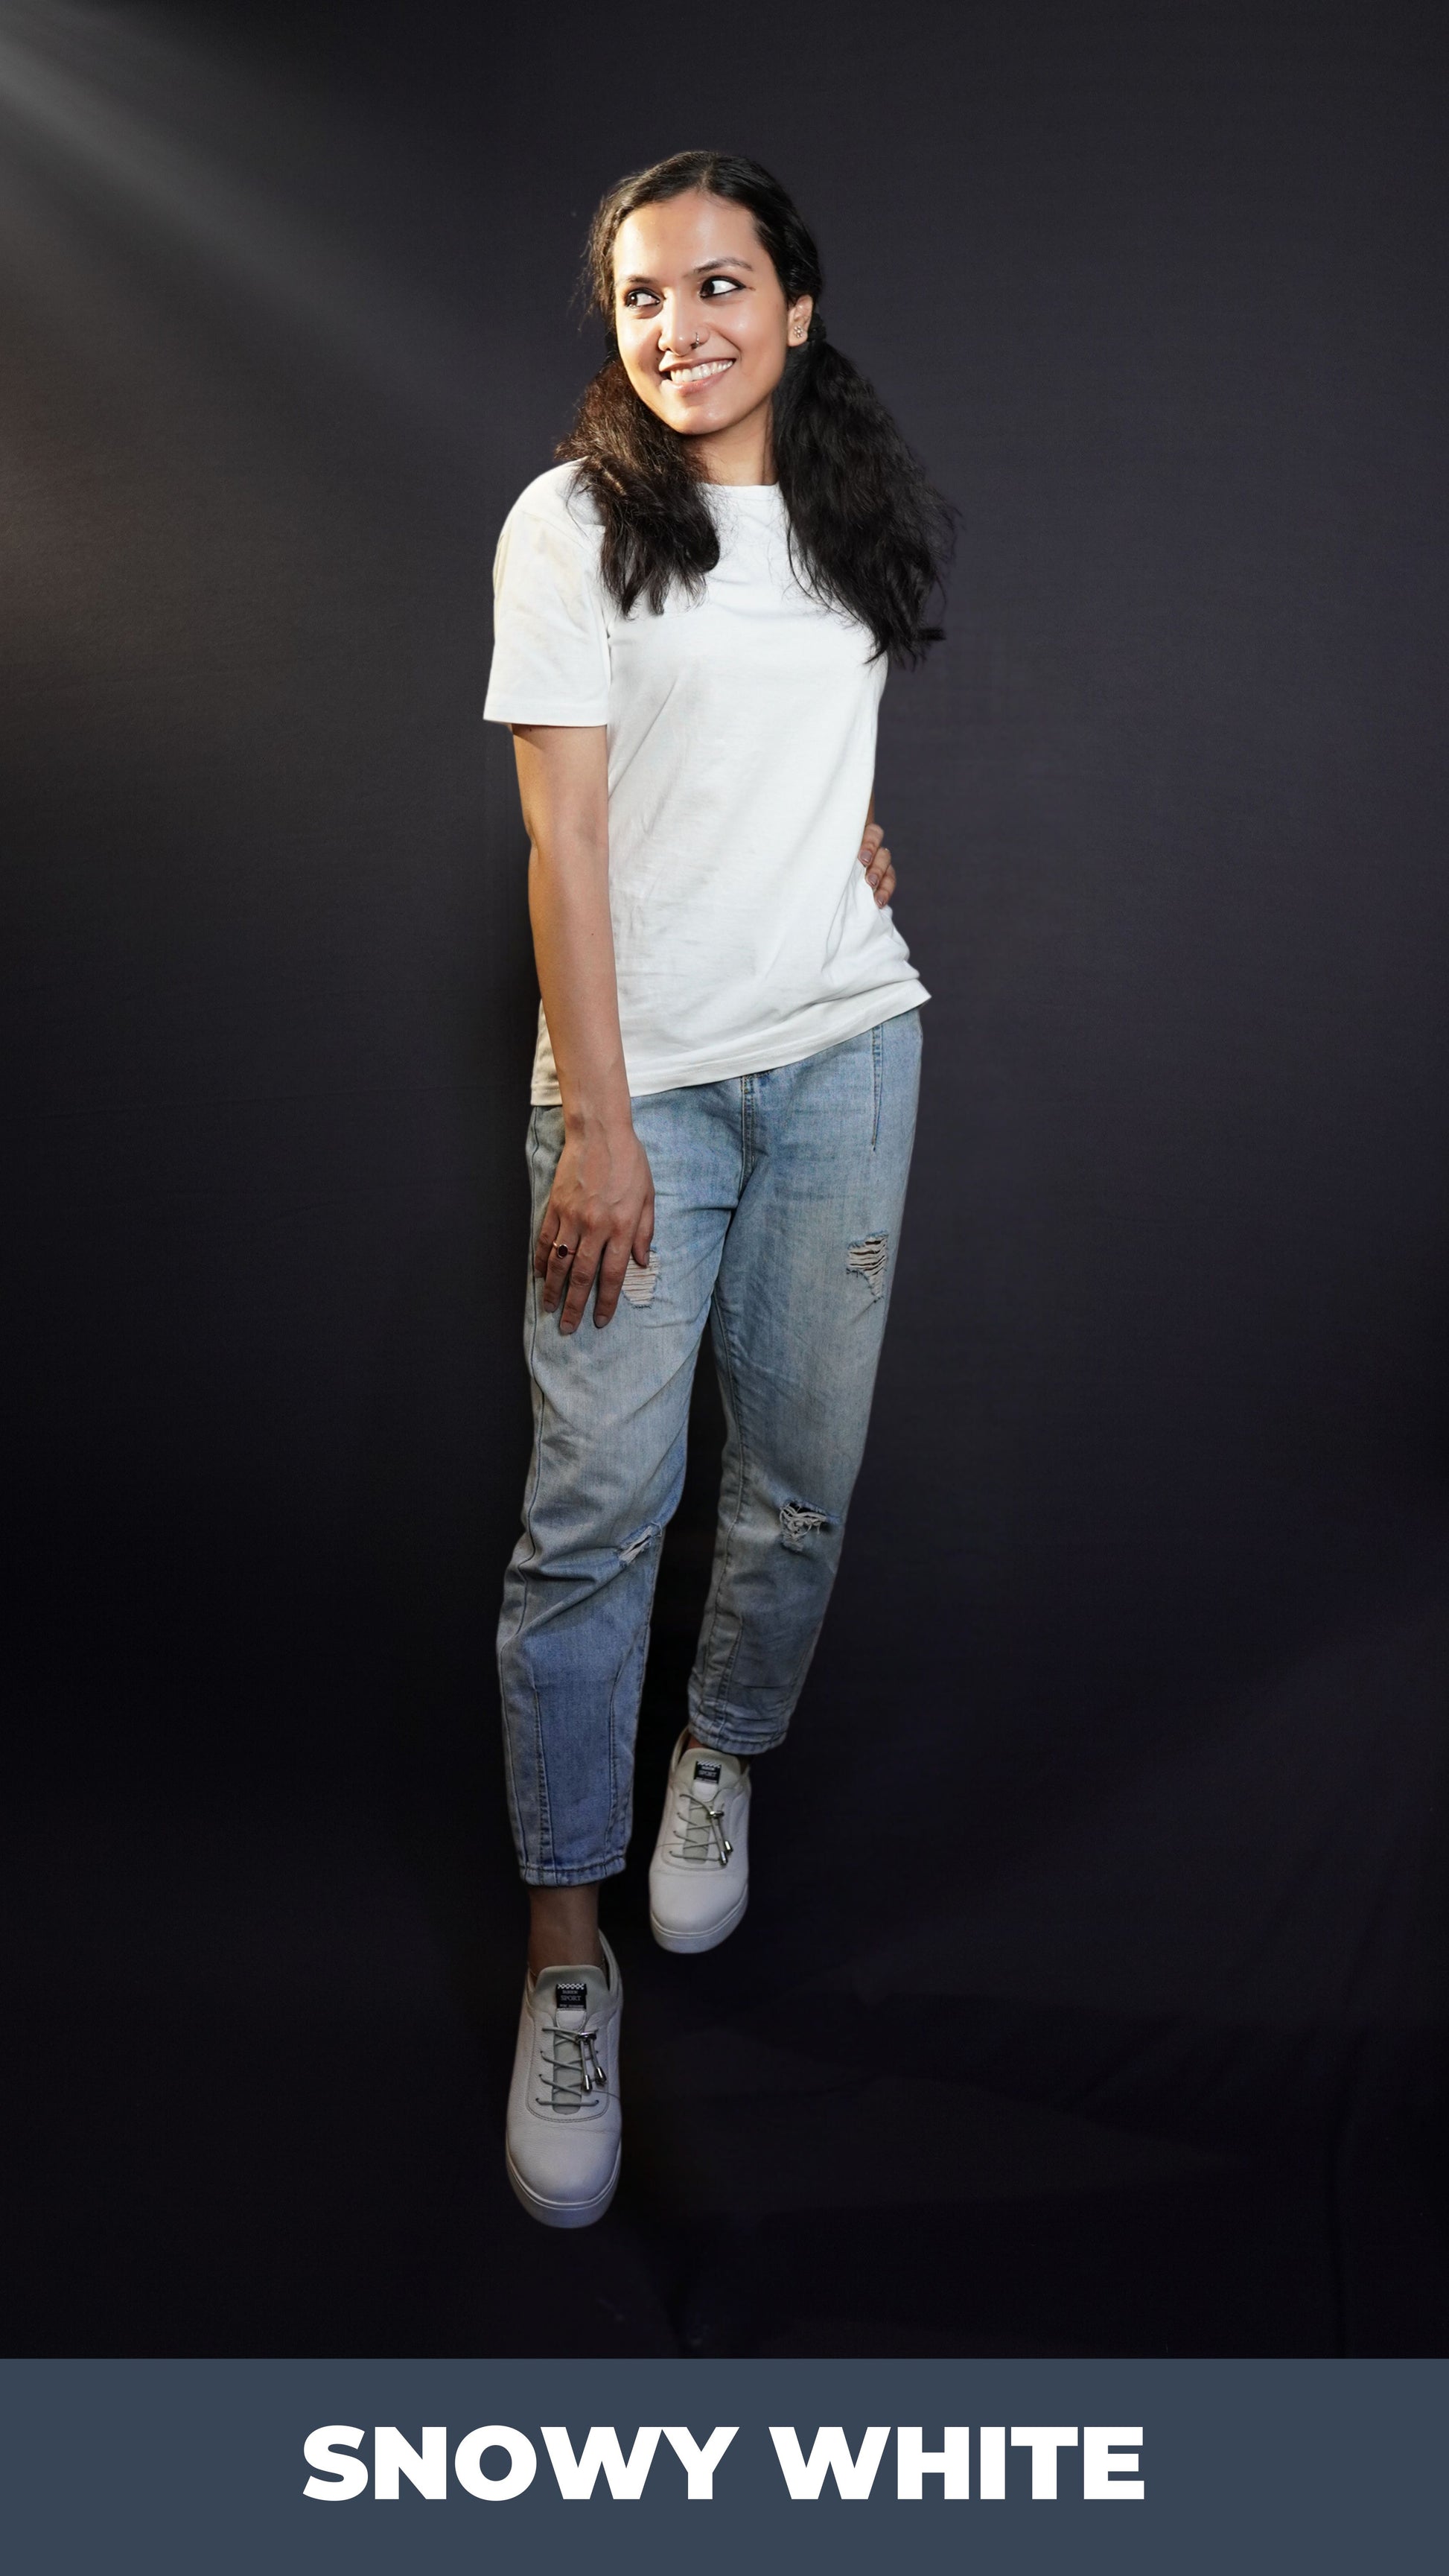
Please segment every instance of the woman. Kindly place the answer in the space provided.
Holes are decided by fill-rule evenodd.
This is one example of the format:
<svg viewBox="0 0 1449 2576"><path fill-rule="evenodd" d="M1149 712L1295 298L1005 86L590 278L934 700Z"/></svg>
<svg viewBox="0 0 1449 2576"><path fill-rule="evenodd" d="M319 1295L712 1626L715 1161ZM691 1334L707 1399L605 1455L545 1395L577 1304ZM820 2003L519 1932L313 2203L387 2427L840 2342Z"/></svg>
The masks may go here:
<svg viewBox="0 0 1449 2576"><path fill-rule="evenodd" d="M510 1807L533 1919L508 2122L508 2172L524 2208L551 2226L587 2225L608 2207L620 2167L619 1969L598 1927L598 1885L623 1867L630 1828L634 1733L662 1535L681 1492L693 1361L708 1318L728 1426L713 1578L650 1874L651 1925L665 1948L702 1952L726 1937L746 1908L750 1758L782 1742L824 1616L865 1434L912 1146L924 991L885 908L895 880L872 807L876 712L888 659L912 660L937 633L920 622L942 562L948 515L868 386L824 338L815 243L780 186L751 160L689 152L619 184L594 218L588 275L617 352L587 390L560 465L528 486L505 523L495 567L496 641L485 714L512 727L530 855L530 907L542 1000L529 1133L534 1252L525 1331L536 1426L521 1536L506 1578L499 1647Z"/></svg>

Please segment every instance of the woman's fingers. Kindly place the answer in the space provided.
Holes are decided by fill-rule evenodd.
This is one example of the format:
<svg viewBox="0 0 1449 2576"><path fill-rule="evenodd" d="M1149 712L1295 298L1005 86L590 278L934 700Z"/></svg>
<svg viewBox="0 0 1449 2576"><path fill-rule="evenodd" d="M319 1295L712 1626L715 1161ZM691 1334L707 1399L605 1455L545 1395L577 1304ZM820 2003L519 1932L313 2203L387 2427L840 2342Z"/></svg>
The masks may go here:
<svg viewBox="0 0 1449 2576"><path fill-rule="evenodd" d="M541 1221L533 1261L534 1275L542 1284L542 1305L546 1313L554 1312L566 1296L574 1261L589 1232L585 1211L550 1200Z"/></svg>
<svg viewBox="0 0 1449 2576"><path fill-rule="evenodd" d="M643 1206L631 1247L631 1257L639 1268L647 1267L652 1248L655 1217L655 1205L652 1187Z"/></svg>
<svg viewBox="0 0 1449 2576"><path fill-rule="evenodd" d="M559 1327L564 1334L576 1331L594 1290L594 1323L605 1327L614 1315L632 1258L641 1269L647 1266L652 1240L652 1209L647 1227L643 1224L632 1242L616 1235L583 1232L576 1246L570 1247L568 1226L561 1227L550 1249L535 1258L535 1271L543 1280L542 1306L549 1314L560 1308Z"/></svg>
<svg viewBox="0 0 1449 2576"><path fill-rule="evenodd" d="M607 1325L615 1311L631 1255L629 1246L612 1238L603 1248L597 1271L597 1285L594 1303L594 1325L600 1327Z"/></svg>
<svg viewBox="0 0 1449 2576"><path fill-rule="evenodd" d="M568 1264L567 1285L559 1321L560 1331L568 1335L577 1329L598 1271L601 1247L597 1240L586 1236L577 1248Z"/></svg>
<svg viewBox="0 0 1449 2576"><path fill-rule="evenodd" d="M572 1264L573 1249L566 1231L561 1228L548 1245L541 1239L535 1255L535 1274L542 1282L542 1304L546 1314L555 1311L565 1294Z"/></svg>
<svg viewBox="0 0 1449 2576"><path fill-rule="evenodd" d="M884 840L883 827L873 823L866 828L859 854L859 861L865 871L868 883L879 908L888 904L895 889L896 877L891 854Z"/></svg>
<svg viewBox="0 0 1449 2576"><path fill-rule="evenodd" d="M615 1310L630 1258L630 1244L599 1229L581 1229L575 1242L565 1217L544 1257L541 1272L537 1255L534 1268L544 1281L541 1302L546 1313L559 1312L559 1329L566 1334L576 1332L596 1283L595 1322L607 1325Z"/></svg>

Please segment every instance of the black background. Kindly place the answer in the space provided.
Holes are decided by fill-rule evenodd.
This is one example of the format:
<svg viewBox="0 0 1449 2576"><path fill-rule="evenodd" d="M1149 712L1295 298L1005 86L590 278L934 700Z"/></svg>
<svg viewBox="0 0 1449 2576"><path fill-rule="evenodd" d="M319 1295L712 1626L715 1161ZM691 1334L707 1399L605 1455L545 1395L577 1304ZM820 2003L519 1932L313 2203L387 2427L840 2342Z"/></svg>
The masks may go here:
<svg viewBox="0 0 1449 2576"><path fill-rule="evenodd" d="M1436 10L1209 6L553 7L526 22L460 6L68 7L0 7L0 296L8 1350L7 1854L8 2345L26 2352L866 2353L1438 2351L1448 2323L1444 1741L1449 1618L1446 1362L1445 92ZM512 2205L500 2154L524 1921L504 1819L490 1637L525 1459L523 1131L534 1000L508 736L480 725L496 529L557 438L599 342L568 304L587 212L620 169L698 143L751 151L778 170L822 235L831 334L869 370L962 517L946 647L887 693L878 800L902 874L897 913L930 988L923 1123L875 1422L835 1604L788 1750L760 1769L756 1895L740 1935L698 1962L652 1950L641 1882L709 1556L712 1388L665 1567L644 1721L636 1856L606 1907L628 1986L626 2183L600 2229L551 2237Z"/></svg>

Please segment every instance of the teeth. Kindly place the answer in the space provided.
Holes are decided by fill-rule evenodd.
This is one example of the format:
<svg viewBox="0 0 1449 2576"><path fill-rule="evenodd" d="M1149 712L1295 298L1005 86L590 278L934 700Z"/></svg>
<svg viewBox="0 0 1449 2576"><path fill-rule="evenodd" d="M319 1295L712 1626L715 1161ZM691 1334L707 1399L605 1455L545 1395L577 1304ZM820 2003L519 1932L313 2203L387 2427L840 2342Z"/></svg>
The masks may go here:
<svg viewBox="0 0 1449 2576"><path fill-rule="evenodd" d="M723 373L733 364L733 359L700 363L689 367L669 370L671 381L677 384L702 380Z"/></svg>

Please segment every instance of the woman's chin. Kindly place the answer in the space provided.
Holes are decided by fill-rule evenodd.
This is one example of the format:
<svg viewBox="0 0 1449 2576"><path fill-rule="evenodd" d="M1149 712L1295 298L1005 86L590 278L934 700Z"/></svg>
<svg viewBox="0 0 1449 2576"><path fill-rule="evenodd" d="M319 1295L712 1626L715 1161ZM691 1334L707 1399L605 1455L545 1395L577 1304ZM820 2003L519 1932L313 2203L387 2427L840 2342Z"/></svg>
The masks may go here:
<svg viewBox="0 0 1449 2576"><path fill-rule="evenodd" d="M759 407L760 395L753 389L746 389L732 373L691 388L670 388L661 401L652 387L646 398L649 408L670 428L682 435L726 431L738 425Z"/></svg>
<svg viewBox="0 0 1449 2576"><path fill-rule="evenodd" d="M710 400L687 400L671 407L671 414L665 415L671 427L684 436L727 433L745 421L757 407L756 403L717 396Z"/></svg>

